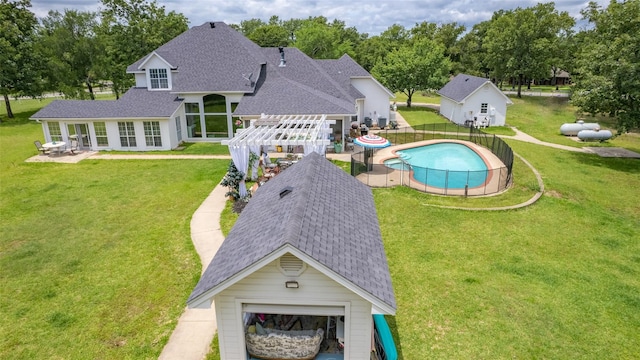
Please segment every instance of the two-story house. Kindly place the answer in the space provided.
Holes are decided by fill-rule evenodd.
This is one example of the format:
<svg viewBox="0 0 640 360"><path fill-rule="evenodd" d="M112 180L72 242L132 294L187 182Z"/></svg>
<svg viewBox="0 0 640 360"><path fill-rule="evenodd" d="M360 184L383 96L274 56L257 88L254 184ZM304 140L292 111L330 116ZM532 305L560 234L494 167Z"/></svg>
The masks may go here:
<svg viewBox="0 0 640 360"><path fill-rule="evenodd" d="M210 22L190 29L160 47L127 68L127 72L135 75L135 85L118 100L102 101L56 100L33 115L31 119L42 122L45 141L66 141L71 138L79 139L81 148L95 150L120 150L141 151L174 149L182 142L216 142L231 139L239 126L247 126L262 115L323 115L332 122L334 136L347 134L351 121L361 121L372 113L389 118L389 98L394 95L347 55L335 60L314 60L295 48L262 48L223 22Z"/></svg>

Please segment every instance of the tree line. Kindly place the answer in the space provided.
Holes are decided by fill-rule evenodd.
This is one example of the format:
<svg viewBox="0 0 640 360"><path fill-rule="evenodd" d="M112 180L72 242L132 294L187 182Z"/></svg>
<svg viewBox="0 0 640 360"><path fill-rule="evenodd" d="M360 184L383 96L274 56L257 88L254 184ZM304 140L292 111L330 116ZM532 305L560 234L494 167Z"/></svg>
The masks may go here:
<svg viewBox="0 0 640 360"><path fill-rule="evenodd" d="M230 25L259 45L265 47L287 46L298 48L314 59L334 59L347 54L394 92L405 92L409 107L414 92L441 88L453 74L464 73L490 78L497 84L507 82L517 87L517 96L521 97L521 88L536 80L553 78L562 70L569 72L573 81L572 102L585 112L608 114L617 118L620 132L640 127L640 17L640 0L611 1L606 8L592 2L580 12L587 25L576 31L576 20L566 12L557 11L554 2L540 3L531 7L496 11L489 20L476 24L470 29L456 22L440 24L423 21L408 29L394 23L379 35L369 36L337 19L332 21L323 16L285 20L273 15L268 21L249 19ZM45 91L59 91L69 98L94 98L92 88L100 81L109 81L117 97L133 84L133 78L125 73L127 66L187 29L188 20L181 14L167 11L154 0L103 0L100 13L66 10L62 13L54 11L39 21L29 10L30 0L0 0L0 65L0 89L9 110L9 96L36 96Z"/></svg>

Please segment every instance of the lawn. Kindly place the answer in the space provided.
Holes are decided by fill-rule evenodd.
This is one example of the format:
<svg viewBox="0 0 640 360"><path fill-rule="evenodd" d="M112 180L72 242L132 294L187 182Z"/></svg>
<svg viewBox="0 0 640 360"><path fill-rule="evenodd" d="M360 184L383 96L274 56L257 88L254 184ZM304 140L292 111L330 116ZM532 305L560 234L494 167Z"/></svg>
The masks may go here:
<svg viewBox="0 0 640 360"><path fill-rule="evenodd" d="M512 141L513 150L524 155L541 172L545 180L546 194L537 204L523 210L494 212L469 212L435 208L427 205L435 198L406 188L376 189L374 194L398 304L397 316L393 319L398 343L404 359L433 358L556 358L631 359L640 356L640 250L640 205L637 200L640 183L640 168L635 159L603 159L594 155L578 154Z"/></svg>
<svg viewBox="0 0 640 360"><path fill-rule="evenodd" d="M537 190L533 175L518 159L514 171L515 187L503 195L476 199L450 198L428 195L403 187L373 190L398 305L397 316L388 318L402 359L445 358L556 358L631 359L640 357L640 211L640 165L637 159L609 159L508 140L513 149L539 169L545 181L546 193L535 205L517 211L475 212L439 208L431 205L500 206L521 202ZM157 358L184 307L187 298L200 275L200 266L189 235L189 218L226 171L229 160L83 161L77 164L24 163L24 159L37 153L32 141L42 137L41 126L26 120L38 105L15 110L20 119L0 124L0 261L2 286L0 296L0 359L62 358L147 359ZM548 105L540 102L540 110L518 120L525 127L544 122ZM227 232L237 216L225 209L221 226ZM639 148L637 137L630 137L630 148ZM542 131L539 136L555 137Z"/></svg>
<svg viewBox="0 0 640 360"><path fill-rule="evenodd" d="M200 262L191 243L189 224L191 215L227 170L228 160L109 161L85 160L77 164L25 163L26 158L37 154L33 140L42 138L42 126L26 119L41 103L24 101L13 104L17 119L3 122L0 126L0 260L2 286L0 292L0 359L156 359L167 341L200 274Z"/></svg>

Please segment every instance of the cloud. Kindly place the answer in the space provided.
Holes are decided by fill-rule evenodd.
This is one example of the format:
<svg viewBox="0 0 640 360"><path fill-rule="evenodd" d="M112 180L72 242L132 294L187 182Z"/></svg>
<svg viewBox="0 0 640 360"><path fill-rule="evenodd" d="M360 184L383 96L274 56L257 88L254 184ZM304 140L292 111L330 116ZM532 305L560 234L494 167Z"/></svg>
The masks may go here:
<svg viewBox="0 0 640 360"><path fill-rule="evenodd" d="M494 11L502 9L511 9L534 6L539 1L531 0L490 0L486 1L464 0L408 0L404 1L386 0L260 0L213 2L209 0L165 0L157 2L169 11L173 10L184 14L190 21L190 27L209 21L221 21L238 24L243 20L258 18L266 22L274 14L284 21L293 18L307 18L311 16L326 16L330 21L337 19L345 22L347 27L356 27L359 32L375 36L394 24L399 24L408 29L423 21L438 23L456 22L465 25L469 30L474 24L490 19ZM50 10L74 9L84 11L98 11L101 3L95 0L32 0L32 11L39 17L45 17ZM578 0L556 0L556 10L566 11L577 20L581 18L580 11L588 5L588 1ZM609 0L597 0L601 6L607 6Z"/></svg>

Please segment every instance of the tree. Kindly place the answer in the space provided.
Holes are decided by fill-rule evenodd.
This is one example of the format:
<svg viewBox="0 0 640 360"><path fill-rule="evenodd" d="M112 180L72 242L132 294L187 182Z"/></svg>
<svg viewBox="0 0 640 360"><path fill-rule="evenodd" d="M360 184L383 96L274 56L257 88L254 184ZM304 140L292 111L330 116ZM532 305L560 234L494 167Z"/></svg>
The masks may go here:
<svg viewBox="0 0 640 360"><path fill-rule="evenodd" d="M301 27L295 32L294 36L295 40L293 45L309 56L315 59L333 59L338 58L346 53L353 57L357 56L355 50L362 38L355 28L346 28L344 22L338 20L328 23L327 19L321 15L317 17L311 17L303 21Z"/></svg>
<svg viewBox="0 0 640 360"><path fill-rule="evenodd" d="M101 52L94 30L97 25L97 13L87 12L81 12L74 10L65 10L63 14L57 11L51 11L42 21L41 41L42 51L48 58L48 68L47 77L51 86L62 92L68 97L84 99L88 96L93 100L95 99L93 87L97 80L96 73L96 64Z"/></svg>
<svg viewBox="0 0 640 360"><path fill-rule="evenodd" d="M569 33L575 22L566 12L559 13L552 2L550 3L540 3L530 8L501 11L495 14L491 21L482 46L487 50L487 62L491 68L494 76L500 79L505 76L518 78L518 97L521 97L521 87L524 81L544 77L548 77L552 64L553 53L551 49L557 45L557 39L560 33Z"/></svg>
<svg viewBox="0 0 640 360"><path fill-rule="evenodd" d="M448 79L450 67L449 61L444 55L444 50L441 45L435 43L427 38L416 42L412 45L406 45L397 50L393 51L372 69L372 74L393 92L401 91L408 97L406 106L410 107L412 96L417 90L423 90L438 89L444 85Z"/></svg>
<svg viewBox="0 0 640 360"><path fill-rule="evenodd" d="M594 27L586 33L582 48L578 61L578 70L576 78L576 89L571 101L583 111L594 114L603 113L617 117L618 132L623 133L640 127L640 41L640 0L628 0L621 2L613 0L606 9L600 7L592 1L582 14Z"/></svg>
<svg viewBox="0 0 640 360"><path fill-rule="evenodd" d="M287 46L289 43L289 34L287 30L283 27L279 25L269 24L257 28L247 36L251 40L257 44L262 47L270 47Z"/></svg>
<svg viewBox="0 0 640 360"><path fill-rule="evenodd" d="M491 70L487 62L487 52L483 45L487 30L490 24L490 21L485 21L474 25L470 32L469 32L463 36L458 45L460 49L460 57L459 68L455 69L464 73L481 76L488 78Z"/></svg>
<svg viewBox="0 0 640 360"><path fill-rule="evenodd" d="M12 1L6 0L0 0L0 92L3 96L9 118L14 118L9 98L10 95L19 96L19 95L36 96L41 94L43 89L40 77L42 68L40 58L34 48L36 37L37 20L35 16L29 9L31 5L29 0Z"/></svg>
<svg viewBox="0 0 640 360"><path fill-rule="evenodd" d="M144 0L101 0L103 5L101 13L102 19L98 32L102 44L105 48L104 56L100 58L101 78L112 80L113 90L117 97L135 83L133 78L125 72L128 66L188 29L188 22L185 16L173 11L166 13L164 6L158 6L157 1L148 2Z"/></svg>
<svg viewBox="0 0 640 360"><path fill-rule="evenodd" d="M410 36L409 32L402 26L397 24L393 24L378 36L368 37L364 35L356 48L356 53L354 59L364 68L370 72L375 65L393 51L408 43Z"/></svg>
<svg viewBox="0 0 640 360"><path fill-rule="evenodd" d="M423 22L417 25L409 31L412 34L411 41L418 41L421 39L431 39L436 43L442 45L444 50L444 54L455 68L459 68L459 66L461 51L459 45L459 37L465 30L465 26L456 24L456 22L437 25L436 23Z"/></svg>

